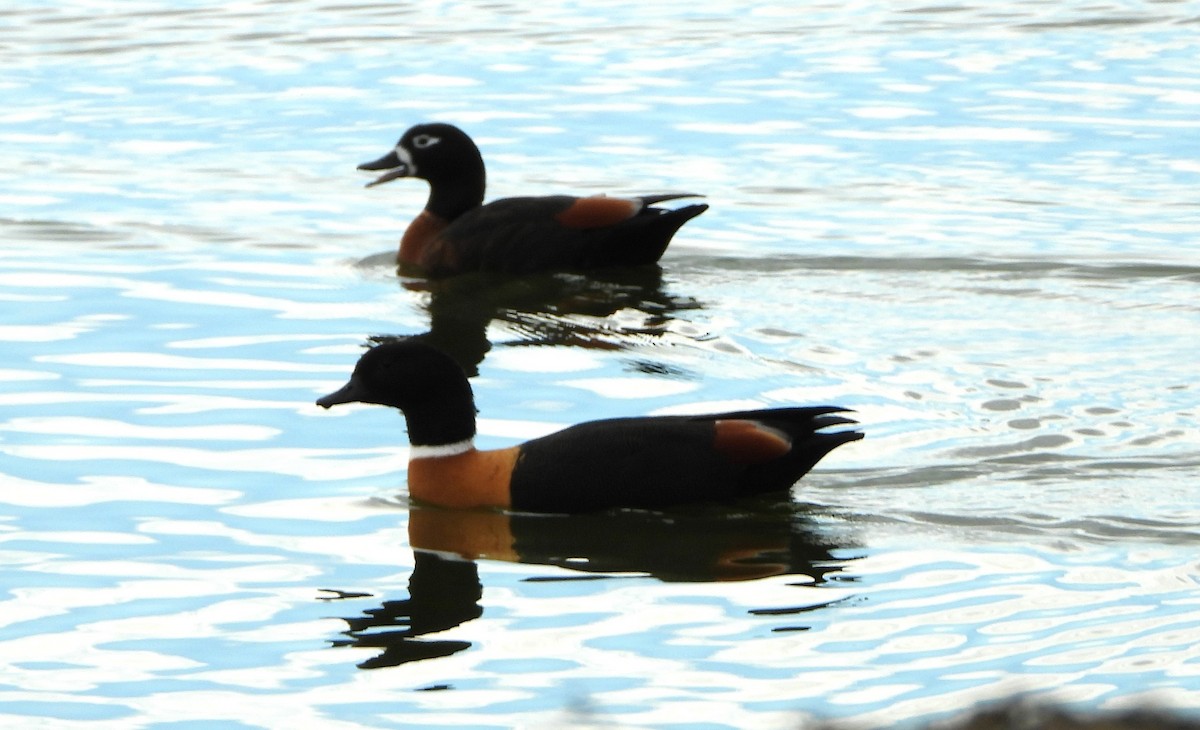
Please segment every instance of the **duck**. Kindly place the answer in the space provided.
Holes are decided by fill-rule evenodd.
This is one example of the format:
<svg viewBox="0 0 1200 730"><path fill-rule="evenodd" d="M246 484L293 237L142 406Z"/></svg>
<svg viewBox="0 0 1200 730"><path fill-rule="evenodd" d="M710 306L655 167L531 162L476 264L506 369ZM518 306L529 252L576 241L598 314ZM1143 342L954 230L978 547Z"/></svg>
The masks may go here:
<svg viewBox="0 0 1200 730"><path fill-rule="evenodd" d="M383 173L366 185L370 188L399 178L412 177L426 180L431 188L425 207L408 226L401 239L396 259L402 270L433 278L475 271L488 271L521 274L543 271L577 270L656 264L680 227L709 208L702 203L673 208L656 206L662 202L702 196L691 193L666 193L629 197L552 195L503 198L484 204L486 175L482 154L472 139L458 127L445 123L418 124L406 131L392 150L376 160L358 165L359 170Z"/></svg>
<svg viewBox="0 0 1200 730"><path fill-rule="evenodd" d="M416 502L451 509L491 509L537 513L576 514L623 508L662 509L692 503L733 501L745 497L789 489L837 446L864 438L856 429L829 430L858 423L842 414L849 410L836 406L783 407L709 414L618 417L581 423L516 445L492 449L476 448L476 411L473 390L462 368L447 354L420 340L395 340L369 348L358 360L346 385L316 401L323 408L354 402L391 406L405 417L410 445L407 476L410 498Z"/></svg>

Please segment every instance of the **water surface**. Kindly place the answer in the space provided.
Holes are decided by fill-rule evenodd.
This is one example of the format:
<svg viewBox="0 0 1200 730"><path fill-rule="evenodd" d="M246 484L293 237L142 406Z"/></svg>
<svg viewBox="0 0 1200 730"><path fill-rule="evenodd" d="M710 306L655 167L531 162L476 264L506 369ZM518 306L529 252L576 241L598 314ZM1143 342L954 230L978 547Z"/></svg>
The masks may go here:
<svg viewBox="0 0 1200 730"><path fill-rule="evenodd" d="M1023 693L1090 713L1147 704L1194 715L1200 710L1196 395L1198 105L1196 15L1187 3L831 4L730 7L707 3L604 6L487 4L263 3L245 6L62 3L5 8L0 121L0 559L4 564L0 637L0 716L17 727L155 727L187 721L245 727L615 726L794 727L811 717L883 727L953 717L978 703ZM829 402L856 408L868 438L837 450L784 501L576 518L448 514L407 504L403 422L384 408L317 409L311 401L341 383L369 339L429 332L471 365L484 446L506 445L577 421L618 415ZM657 270L429 284L397 277L386 255L426 192L415 180L364 191L353 166L386 150L409 124L434 118L460 124L478 139L489 165L490 194L688 190L706 194L712 209L685 227Z"/></svg>

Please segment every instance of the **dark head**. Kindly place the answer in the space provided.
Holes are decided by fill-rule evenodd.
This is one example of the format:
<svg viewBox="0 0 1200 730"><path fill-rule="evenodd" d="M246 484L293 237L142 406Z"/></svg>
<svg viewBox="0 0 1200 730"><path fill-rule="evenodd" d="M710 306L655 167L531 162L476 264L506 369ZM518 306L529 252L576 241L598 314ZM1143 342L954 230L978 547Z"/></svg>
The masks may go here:
<svg viewBox="0 0 1200 730"><path fill-rule="evenodd" d="M486 175L480 151L468 135L457 127L444 123L429 123L416 125L404 133L393 150L377 160L359 165L357 169L371 171L386 171L369 184L368 188L402 177L417 177L428 181L434 185L441 183L449 184L464 180L478 180L481 188Z"/></svg>
<svg viewBox="0 0 1200 730"><path fill-rule="evenodd" d="M391 406L402 411L407 419L410 442L415 445L438 445L466 440L475 435L475 409L472 390L462 368L449 356L433 347L414 340L402 340L378 345L361 356L348 382L340 389L317 400L317 405L328 408L341 403L360 402Z"/></svg>

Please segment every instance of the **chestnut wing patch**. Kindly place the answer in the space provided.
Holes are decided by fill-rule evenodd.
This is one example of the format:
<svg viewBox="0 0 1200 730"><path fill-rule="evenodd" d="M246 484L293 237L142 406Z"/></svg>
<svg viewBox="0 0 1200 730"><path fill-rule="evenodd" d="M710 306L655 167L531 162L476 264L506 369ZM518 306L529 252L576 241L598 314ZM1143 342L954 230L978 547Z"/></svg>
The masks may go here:
<svg viewBox="0 0 1200 730"><path fill-rule="evenodd" d="M568 208L555 215L555 219L565 227L577 229L599 228L615 225L633 217L643 209L642 200L624 198L599 196L577 198Z"/></svg>
<svg viewBox="0 0 1200 730"><path fill-rule="evenodd" d="M784 432L753 420L731 419L722 419L714 422L714 449L736 463L745 464L757 464L779 458L788 453L792 446L791 438Z"/></svg>

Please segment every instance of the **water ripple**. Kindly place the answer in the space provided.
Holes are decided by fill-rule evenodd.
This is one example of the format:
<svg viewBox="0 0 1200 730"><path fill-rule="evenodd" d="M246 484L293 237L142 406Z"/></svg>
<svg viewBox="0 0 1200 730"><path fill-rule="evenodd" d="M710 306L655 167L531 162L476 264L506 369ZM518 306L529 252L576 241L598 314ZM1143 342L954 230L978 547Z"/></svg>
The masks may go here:
<svg viewBox="0 0 1200 730"><path fill-rule="evenodd" d="M292 724L355 728L416 724L794 726L812 718L878 728L952 718L981 701L1022 693L1090 711L1147 703L1195 714L1197 428L1191 334L1196 330L1195 163L1184 138L1196 127L1195 11L1185 3L827 4L807 8L643 3L597 10L572 4L439 6L307 1L229 7L135 3L106 9L73 2L7 7L0 156L0 506L2 717L12 725ZM365 343L418 334L452 350L474 378L483 446L507 445L591 417L826 402L853 406L868 438L836 451L781 504L562 519L503 514L435 515L407 501L403 421L384 408L322 413L312 400L342 382ZM352 169L413 122L436 117L464 125L485 149L492 195L696 189L713 208L685 228L655 271L434 284L395 277L394 243L427 192L414 180L366 192Z"/></svg>

